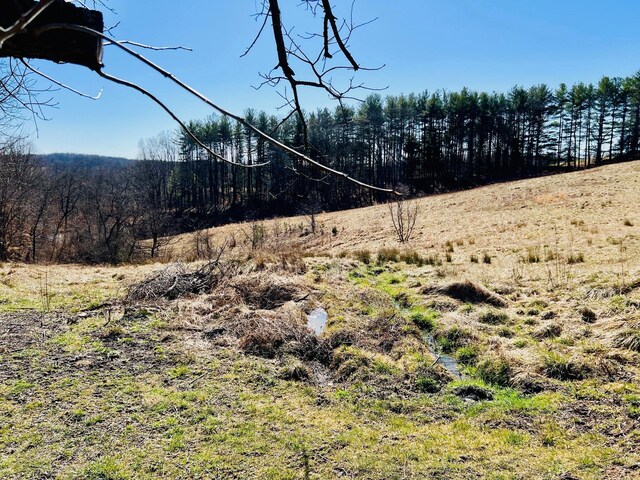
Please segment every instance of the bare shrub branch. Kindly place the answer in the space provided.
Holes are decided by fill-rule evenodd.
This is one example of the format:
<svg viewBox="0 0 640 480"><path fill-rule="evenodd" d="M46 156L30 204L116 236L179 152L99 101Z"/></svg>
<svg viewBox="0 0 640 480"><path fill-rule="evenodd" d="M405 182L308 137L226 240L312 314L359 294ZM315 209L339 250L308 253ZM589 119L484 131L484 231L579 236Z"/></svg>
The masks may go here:
<svg viewBox="0 0 640 480"><path fill-rule="evenodd" d="M397 238L400 243L406 243L410 240L414 230L419 212L420 211L419 204L415 201L410 203L402 199L392 203L388 203L388 207L391 219Z"/></svg>

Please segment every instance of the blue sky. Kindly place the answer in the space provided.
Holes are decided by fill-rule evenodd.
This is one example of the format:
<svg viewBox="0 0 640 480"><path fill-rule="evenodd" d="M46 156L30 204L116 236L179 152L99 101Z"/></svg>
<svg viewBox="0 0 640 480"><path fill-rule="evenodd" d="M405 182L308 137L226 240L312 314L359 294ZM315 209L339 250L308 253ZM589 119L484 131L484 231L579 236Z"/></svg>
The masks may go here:
<svg viewBox="0 0 640 480"><path fill-rule="evenodd" d="M594 0L356 0L354 11L356 20L363 21L378 17L376 22L358 31L351 42L351 50L358 61L365 66L387 65L383 70L356 77L374 87L388 87L386 93L395 94L441 89L457 90L465 86L475 90L507 91L513 86L546 83L555 88L559 83L596 82L602 75L627 76L640 69L640 33L637 28L640 6L637 0L598 1ZM108 26L120 22L114 33L117 38L157 45L181 45L191 47L193 51L144 52L150 57L224 107L239 113L250 107L275 113L281 100L273 89L265 88L257 91L252 87L260 83L259 72L266 72L277 63L269 30L249 56L240 58L260 26L252 16L259 7L259 0L108 0L118 15L105 14ZM94 74L79 67L34 61L34 65L63 82L88 93L104 92L100 101L91 101L64 91L55 94L59 107L48 112L51 121L38 123L38 137L32 124L28 126L34 133L33 144L40 153L71 152L136 157L139 140L176 127L165 114L140 94L106 82ZM109 46L104 55L105 72L135 81L151 90L170 104L182 120L204 118L213 111L183 93L166 80ZM287 25L298 25L301 32L309 21L309 14L298 6L298 0L282 0L283 18ZM314 91L303 98L307 110L331 105L324 95ZM352 1L334 0L336 14L348 14Z"/></svg>

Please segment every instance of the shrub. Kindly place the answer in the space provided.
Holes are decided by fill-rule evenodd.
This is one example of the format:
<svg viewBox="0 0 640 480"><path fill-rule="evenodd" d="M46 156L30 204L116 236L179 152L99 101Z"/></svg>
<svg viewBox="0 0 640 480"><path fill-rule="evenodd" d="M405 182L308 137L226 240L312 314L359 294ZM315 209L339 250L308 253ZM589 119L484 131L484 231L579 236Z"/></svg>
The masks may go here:
<svg viewBox="0 0 640 480"><path fill-rule="evenodd" d="M624 225L627 226L631 227L634 226L633 222L628 219L625 219L624 221Z"/></svg>
<svg viewBox="0 0 640 480"><path fill-rule="evenodd" d="M470 262L473 263L479 263L478 255L472 254L470 256Z"/></svg>
<svg viewBox="0 0 640 480"><path fill-rule="evenodd" d="M492 262L492 258L487 252L483 253L483 263L486 264L491 264Z"/></svg>
<svg viewBox="0 0 640 480"><path fill-rule="evenodd" d="M353 252L353 255L355 259L365 264L370 264L371 260L371 252L368 250L358 250Z"/></svg>
<svg viewBox="0 0 640 480"><path fill-rule="evenodd" d="M402 199L392 204L389 202L388 207L394 229L396 233L398 241L401 243L405 243L409 241L412 235L420 209L419 204L415 201L411 204Z"/></svg>
<svg viewBox="0 0 640 480"><path fill-rule="evenodd" d="M379 265L383 265L388 262L397 262L400 254L399 250L396 248L381 248L377 254L377 262Z"/></svg>

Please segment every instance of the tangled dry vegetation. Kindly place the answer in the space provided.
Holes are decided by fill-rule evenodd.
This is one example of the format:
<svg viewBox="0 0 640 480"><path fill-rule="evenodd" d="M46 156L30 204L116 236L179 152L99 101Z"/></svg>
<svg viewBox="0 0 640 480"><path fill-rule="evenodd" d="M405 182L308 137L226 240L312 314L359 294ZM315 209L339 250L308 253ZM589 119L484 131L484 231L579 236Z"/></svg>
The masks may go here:
<svg viewBox="0 0 640 480"><path fill-rule="evenodd" d="M349 305L355 302L356 306L347 308L340 324L332 320L323 335L316 335L308 326L308 314L316 307L325 304L326 286L309 284L308 278L284 271L281 264L244 263L217 260L192 269L181 265L172 265L164 268L130 287L126 300L130 308L151 304L157 307L159 299L168 302L163 308L173 312L166 329L192 332L194 344L207 345L211 348L232 348L243 353L267 359L279 359L284 376L321 385L366 381L372 389L406 394L417 393L427 388L435 391L454 378L436 362L435 357L421 339L420 329L399 313L392 299L382 292L357 289L347 284L342 285L354 297L348 299Z"/></svg>

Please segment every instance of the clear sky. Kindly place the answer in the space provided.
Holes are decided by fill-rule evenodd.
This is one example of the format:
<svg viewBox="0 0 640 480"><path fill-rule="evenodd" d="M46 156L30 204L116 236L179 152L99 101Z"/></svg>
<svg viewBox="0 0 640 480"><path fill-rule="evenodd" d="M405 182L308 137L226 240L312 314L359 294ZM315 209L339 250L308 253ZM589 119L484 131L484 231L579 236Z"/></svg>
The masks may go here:
<svg viewBox="0 0 640 480"><path fill-rule="evenodd" d="M515 85L546 83L555 88L560 83L597 82L602 75L627 77L640 68L640 1L631 0L356 0L354 10L356 20L365 21L378 16L376 22L358 31L351 42L351 51L361 64L369 66L386 65L383 70L356 77L375 87L389 86L386 93L395 94L441 89L456 90L465 86L475 90L507 91ZM193 51L144 52L150 57L226 108L241 113L248 107L275 112L281 100L273 89L265 88L257 91L252 87L260 83L259 72L266 72L277 63L269 31L248 57L239 58L258 31L259 25L254 16L261 2L254 0L108 0L118 14L106 14L106 24L121 23L113 32L118 38L156 45L181 45L191 47ZM54 93L59 107L48 112L51 121L38 123L38 138L33 125L35 148L41 153L64 152L90 153L136 158L139 140L175 128L175 124L155 105L138 93L104 81L93 73L78 67L38 61L32 63L50 75L85 92L94 94L103 89L102 99L91 101L64 91ZM105 71L140 83L164 99L184 120L204 118L214 112L183 93L169 82L109 46L104 55ZM296 0L282 0L283 19L287 25L304 25L308 15ZM331 105L326 96L316 93L305 96L304 101L307 110ZM349 13L352 0L333 0L336 15Z"/></svg>

